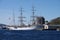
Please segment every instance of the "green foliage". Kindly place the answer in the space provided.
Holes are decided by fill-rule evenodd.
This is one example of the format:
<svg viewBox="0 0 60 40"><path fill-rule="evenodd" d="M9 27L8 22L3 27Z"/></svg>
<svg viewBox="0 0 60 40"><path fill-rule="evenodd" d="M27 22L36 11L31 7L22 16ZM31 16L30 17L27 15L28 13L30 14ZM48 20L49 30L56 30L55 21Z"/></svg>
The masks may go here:
<svg viewBox="0 0 60 40"><path fill-rule="evenodd" d="M52 19L49 23L49 24L56 25L60 25L60 17L56 17L58 18Z"/></svg>

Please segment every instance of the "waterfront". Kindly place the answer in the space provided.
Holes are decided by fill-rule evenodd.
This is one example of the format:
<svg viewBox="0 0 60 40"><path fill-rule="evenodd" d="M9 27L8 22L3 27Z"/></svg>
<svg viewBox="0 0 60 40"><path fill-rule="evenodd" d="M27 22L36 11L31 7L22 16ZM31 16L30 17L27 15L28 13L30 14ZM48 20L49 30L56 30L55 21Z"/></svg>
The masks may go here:
<svg viewBox="0 0 60 40"><path fill-rule="evenodd" d="M21 31L17 30L19 31L15 30L16 31L10 30L0 30L0 40L60 40L60 31L50 30L42 30L44 31L36 30L28 30L30 31L26 30L25 31L19 30Z"/></svg>

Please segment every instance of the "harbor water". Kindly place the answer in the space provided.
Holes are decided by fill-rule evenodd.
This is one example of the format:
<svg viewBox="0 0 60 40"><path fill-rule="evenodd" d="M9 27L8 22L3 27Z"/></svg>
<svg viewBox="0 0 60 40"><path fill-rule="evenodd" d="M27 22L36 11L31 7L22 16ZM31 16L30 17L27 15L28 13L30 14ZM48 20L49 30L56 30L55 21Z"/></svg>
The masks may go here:
<svg viewBox="0 0 60 40"><path fill-rule="evenodd" d="M17 30L13 31L14 30L0 30L0 40L60 40L60 31L50 30L42 30L44 31L36 30L24 30L26 31L19 30L21 31Z"/></svg>

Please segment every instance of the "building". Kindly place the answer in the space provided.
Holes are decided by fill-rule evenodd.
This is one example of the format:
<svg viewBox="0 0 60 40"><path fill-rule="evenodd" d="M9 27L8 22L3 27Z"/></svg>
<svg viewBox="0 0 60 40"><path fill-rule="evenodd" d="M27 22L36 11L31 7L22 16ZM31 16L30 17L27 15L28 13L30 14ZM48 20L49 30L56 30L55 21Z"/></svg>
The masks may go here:
<svg viewBox="0 0 60 40"><path fill-rule="evenodd" d="M45 18L43 17L36 17L36 23L38 24L42 24L40 25L45 24Z"/></svg>

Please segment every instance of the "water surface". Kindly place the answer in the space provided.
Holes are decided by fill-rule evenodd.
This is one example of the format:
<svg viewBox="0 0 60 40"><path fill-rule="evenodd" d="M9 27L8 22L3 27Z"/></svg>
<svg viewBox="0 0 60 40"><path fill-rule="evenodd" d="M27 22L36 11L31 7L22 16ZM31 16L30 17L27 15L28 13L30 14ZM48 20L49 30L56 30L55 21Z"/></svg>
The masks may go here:
<svg viewBox="0 0 60 40"><path fill-rule="evenodd" d="M60 40L60 31L50 30L51 31L46 30L44 31L36 30L32 30L28 31L30 30L22 31L13 31L9 30L11 31L7 30L0 30L0 40Z"/></svg>

